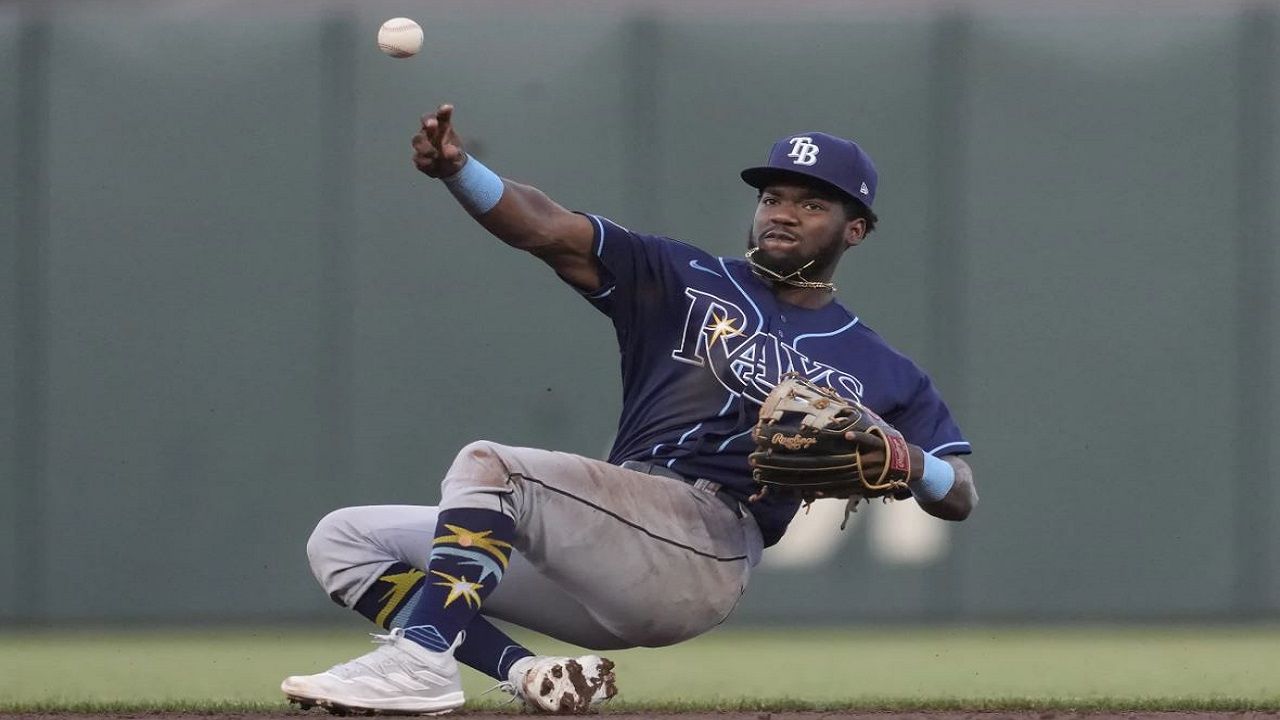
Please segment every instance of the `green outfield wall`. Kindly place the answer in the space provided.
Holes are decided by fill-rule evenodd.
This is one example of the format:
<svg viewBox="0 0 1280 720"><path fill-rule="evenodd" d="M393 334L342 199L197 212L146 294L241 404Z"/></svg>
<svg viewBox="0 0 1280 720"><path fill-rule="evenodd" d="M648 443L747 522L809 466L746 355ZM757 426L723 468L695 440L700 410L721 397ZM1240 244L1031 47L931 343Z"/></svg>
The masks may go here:
<svg viewBox="0 0 1280 720"><path fill-rule="evenodd" d="M475 154L503 175L539 186L563 204L730 255L741 250L755 195L736 176L786 133L818 129L857 138L878 163L880 229L847 257L837 278L847 305L932 373L972 441L982 503L968 523L948 526L905 504L864 508L840 534L840 507L816 506L760 570L733 623L886 618L913 620L1275 618L1280 602L1280 146L1280 3L848 3L504 1L110 2L0 2L0 624L343 619L309 574L303 545L317 518L344 504L433 503L453 454L473 438L604 455L619 411L618 364L611 325L538 262L491 239L410 162L409 140L422 113L447 100ZM415 16L428 32L423 54L392 61L373 44L382 19Z"/></svg>

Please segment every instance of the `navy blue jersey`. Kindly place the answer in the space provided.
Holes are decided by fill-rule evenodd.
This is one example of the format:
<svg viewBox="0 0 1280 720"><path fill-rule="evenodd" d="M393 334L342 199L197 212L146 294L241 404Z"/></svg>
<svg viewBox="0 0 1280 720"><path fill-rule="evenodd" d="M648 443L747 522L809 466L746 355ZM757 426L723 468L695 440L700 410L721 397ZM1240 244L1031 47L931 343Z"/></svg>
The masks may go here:
<svg viewBox="0 0 1280 720"><path fill-rule="evenodd" d="M785 372L797 371L815 383L862 402L902 432L907 441L937 455L969 453L971 449L927 375L836 301L814 310L778 302L768 283L755 275L745 260L716 257L684 242L632 232L604 218L588 215L596 227L595 248L604 285L586 298L613 320L621 353L623 405L616 439L608 460L613 463L636 460L661 464L686 477L710 479L743 500L756 491L746 456L755 448L750 436L760 404ZM750 505L767 547L779 541L800 501L768 496Z"/></svg>

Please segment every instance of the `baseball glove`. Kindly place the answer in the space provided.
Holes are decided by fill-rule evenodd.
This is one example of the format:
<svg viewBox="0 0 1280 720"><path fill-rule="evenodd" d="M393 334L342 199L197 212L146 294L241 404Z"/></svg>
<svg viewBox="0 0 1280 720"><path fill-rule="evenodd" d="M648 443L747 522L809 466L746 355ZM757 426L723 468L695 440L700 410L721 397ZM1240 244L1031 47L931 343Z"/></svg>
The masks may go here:
<svg viewBox="0 0 1280 720"><path fill-rule="evenodd" d="M792 372L783 377L763 403L753 433L756 449L749 457L754 479L762 488L757 497L772 492L798 496L807 503L820 498L849 498L851 511L860 499L879 497L903 499L910 496L906 481L919 478L923 472L923 452L908 443L894 427L857 401L843 397L830 389L822 388Z"/></svg>

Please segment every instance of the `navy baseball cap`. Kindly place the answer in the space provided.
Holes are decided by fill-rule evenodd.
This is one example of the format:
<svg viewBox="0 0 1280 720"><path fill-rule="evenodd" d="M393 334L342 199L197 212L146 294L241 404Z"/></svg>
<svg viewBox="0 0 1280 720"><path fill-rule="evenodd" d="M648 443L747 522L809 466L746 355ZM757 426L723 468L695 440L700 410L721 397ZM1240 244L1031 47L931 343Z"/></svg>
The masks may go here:
<svg viewBox="0 0 1280 720"><path fill-rule="evenodd" d="M748 168L741 172L742 179L754 188L761 189L788 173L819 179L870 207L876 192L877 173L869 156L853 141L820 132L807 132L789 136L778 141L771 148L766 165Z"/></svg>

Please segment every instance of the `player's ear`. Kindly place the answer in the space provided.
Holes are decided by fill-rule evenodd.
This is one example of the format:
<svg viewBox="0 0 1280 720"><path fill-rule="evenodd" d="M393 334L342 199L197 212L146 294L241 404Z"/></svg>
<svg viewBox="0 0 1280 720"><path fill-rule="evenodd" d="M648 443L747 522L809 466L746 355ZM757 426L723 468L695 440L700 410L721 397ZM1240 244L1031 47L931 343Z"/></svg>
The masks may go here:
<svg viewBox="0 0 1280 720"><path fill-rule="evenodd" d="M844 226L844 240L847 247L853 247L859 244L866 237L866 220L861 217L856 217L846 222Z"/></svg>

